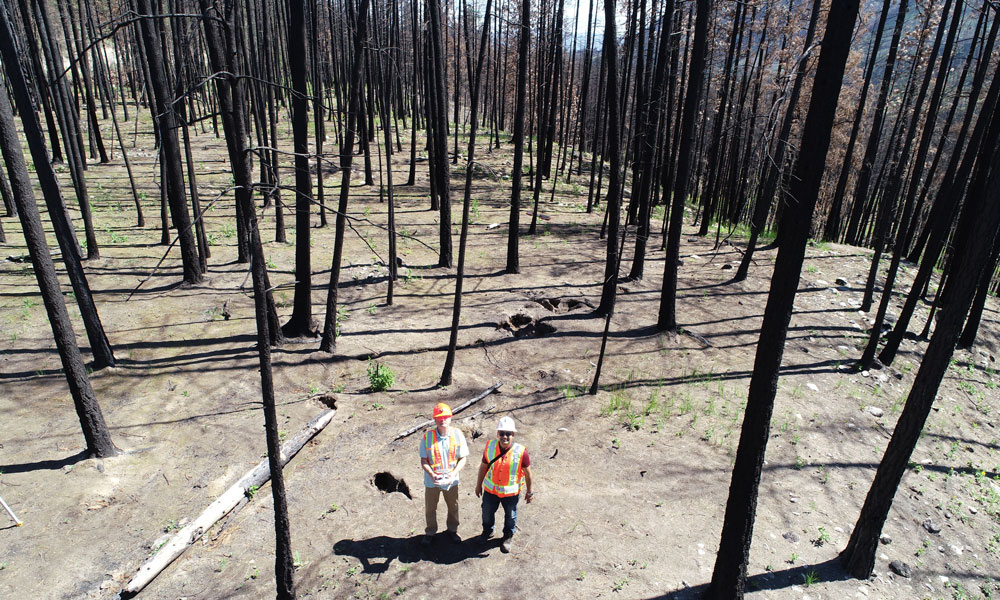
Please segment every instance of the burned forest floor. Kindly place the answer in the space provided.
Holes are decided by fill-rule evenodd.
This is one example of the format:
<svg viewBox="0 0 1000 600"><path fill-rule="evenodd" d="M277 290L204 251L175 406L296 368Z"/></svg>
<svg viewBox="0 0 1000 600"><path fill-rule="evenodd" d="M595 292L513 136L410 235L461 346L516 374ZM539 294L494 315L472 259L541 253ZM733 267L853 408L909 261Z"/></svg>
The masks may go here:
<svg viewBox="0 0 1000 600"><path fill-rule="evenodd" d="M426 162L418 162L416 186L405 186L409 149L392 157L401 265L392 305L387 305L387 205L357 169L353 178L340 292L339 336L334 353L320 352L318 338L290 339L272 353L281 437L291 436L332 403L337 411L333 421L284 468L299 598L696 598L711 577L775 250L759 251L746 282L730 283L746 240L737 235L698 237L686 214L678 289L679 334L655 330L664 264L658 237L651 241L643 278L621 283L598 395L589 395L605 321L593 317L604 269L601 209L587 214L589 174L542 182L537 233L520 237L521 274L504 274L512 158L507 144L491 152L481 143L477 154L454 385L438 388L452 318L455 269L437 268L438 213L429 210ZM113 598L147 557L265 456L255 321L247 265L236 262L234 206L224 141L199 130L192 147L211 254L204 282L182 287L179 250L160 245L157 169L148 123L143 123L127 145L141 192L147 225L139 229L120 152L107 164L90 163L87 173L101 258L86 262L87 275L119 364L90 376L120 455L103 460L84 457L84 442L16 218L2 219L9 241L0 247L0 494L25 523L17 528L0 513L0 598ZM749 598L993 598L1000 594L1000 412L997 301L990 298L976 346L957 352L890 512L872 580L849 579L838 563L918 368L926 341L906 339L893 365L860 373L851 369L866 344L871 314L859 311L871 250L818 243L807 251L778 388L751 549ZM216 525L140 593L141 598L261 598L274 593L274 532L270 485L263 485L244 507ZM503 386L454 418L468 438L473 459L462 473L460 545L439 540L422 550L423 494L416 434L394 442L396 435L423 421L439 400L458 405L499 381ZM481 530L479 502L473 494L477 461L500 416L512 415L533 462L535 502L521 505L513 553L471 539ZM291 315L294 275L294 214L286 207L287 243L275 242L275 208L261 210L265 254L282 323ZM333 248L333 218L322 228L314 210L311 231L314 318L322 329ZM452 166L456 261L465 159ZM366 370L375 360L391 369L395 380L386 391L372 392ZM328 206L336 200L341 178L331 160L323 178ZM897 312L916 268L905 263L889 312ZM90 360L78 312L58 260L78 338ZM622 274L631 267L635 231L629 227ZM921 302L910 329L921 329L930 306ZM281 180L292 185L292 163L283 157ZM889 569L894 560L909 566L909 578ZM521 215L523 233L530 221L530 200ZM294 194L285 188L280 197L290 207Z"/></svg>

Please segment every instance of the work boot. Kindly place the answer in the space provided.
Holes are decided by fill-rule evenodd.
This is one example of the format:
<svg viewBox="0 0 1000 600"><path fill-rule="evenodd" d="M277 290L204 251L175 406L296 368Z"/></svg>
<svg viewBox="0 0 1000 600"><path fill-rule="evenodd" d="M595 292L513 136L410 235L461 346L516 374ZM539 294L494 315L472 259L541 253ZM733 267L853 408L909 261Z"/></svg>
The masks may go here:
<svg viewBox="0 0 1000 600"><path fill-rule="evenodd" d="M480 541L485 542L492 538L493 534L494 533L492 529L490 530L486 530L484 529L480 535L480 537L479 535Z"/></svg>
<svg viewBox="0 0 1000 600"><path fill-rule="evenodd" d="M502 553L510 553L512 544L512 537L504 537L501 544L500 549Z"/></svg>
<svg viewBox="0 0 1000 600"><path fill-rule="evenodd" d="M452 543L455 544L461 543L461 537L456 533L458 532L448 531L445 535L447 540Z"/></svg>

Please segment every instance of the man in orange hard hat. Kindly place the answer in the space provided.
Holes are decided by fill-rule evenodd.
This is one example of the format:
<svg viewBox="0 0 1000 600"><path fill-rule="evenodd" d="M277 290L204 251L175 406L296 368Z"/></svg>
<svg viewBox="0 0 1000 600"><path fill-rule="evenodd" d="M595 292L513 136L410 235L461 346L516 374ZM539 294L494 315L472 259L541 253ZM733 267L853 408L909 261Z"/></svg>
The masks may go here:
<svg viewBox="0 0 1000 600"><path fill-rule="evenodd" d="M525 447L513 441L516 430L514 420L508 416L500 418L497 428L497 439L488 442L484 452L479 471L475 492L477 497L482 497L482 509L483 531L481 537L483 541L488 540L493 534L496 510L502 505L504 512L503 536L500 549L504 553L510 553L512 545L512 539L516 529L517 509L521 488L526 487L525 501L530 504L533 500L532 481L529 455Z"/></svg>
<svg viewBox="0 0 1000 600"><path fill-rule="evenodd" d="M459 473L466 463L469 451L464 434L456 428L451 427L452 413L451 409L446 403L438 403L432 411L436 426L428 431L422 436L419 449L422 468L424 472L426 529L421 544L425 547L429 546L437 529L437 508L440 496L444 496L447 509L447 539L455 544L462 541L457 532L459 525L458 491Z"/></svg>

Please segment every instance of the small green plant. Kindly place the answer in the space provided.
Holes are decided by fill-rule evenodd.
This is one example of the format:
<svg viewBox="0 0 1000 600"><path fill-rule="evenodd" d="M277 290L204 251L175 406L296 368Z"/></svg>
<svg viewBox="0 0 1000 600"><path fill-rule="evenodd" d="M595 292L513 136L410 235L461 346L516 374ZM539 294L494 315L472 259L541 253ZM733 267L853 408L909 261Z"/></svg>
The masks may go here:
<svg viewBox="0 0 1000 600"><path fill-rule="evenodd" d="M222 573L228 565L228 558L222 558L217 565L214 570L217 573Z"/></svg>
<svg viewBox="0 0 1000 600"><path fill-rule="evenodd" d="M276 269L276 265L271 257L267 257L266 261L265 262L266 266L270 269Z"/></svg>
<svg viewBox="0 0 1000 600"><path fill-rule="evenodd" d="M800 470L806 466L806 462L804 458L800 456L797 456L796 459L794 467L796 470Z"/></svg>
<svg viewBox="0 0 1000 600"><path fill-rule="evenodd" d="M293 554L293 568L298 569L304 566L309 563L302 561L299 551L295 551Z"/></svg>
<svg viewBox="0 0 1000 600"><path fill-rule="evenodd" d="M342 325L344 321L349 318L349 313L344 306L340 306L337 308L336 321L336 335L339 336L341 335L341 331Z"/></svg>
<svg viewBox="0 0 1000 600"><path fill-rule="evenodd" d="M314 383L310 383L309 388L309 394L311 395L315 395L319 393L320 393L321 389L322 389L318 384Z"/></svg>
<svg viewBox="0 0 1000 600"><path fill-rule="evenodd" d="M585 571L581 571L576 578L577 581L582 581L586 578L587 572Z"/></svg>
<svg viewBox="0 0 1000 600"><path fill-rule="evenodd" d="M371 315L375 315L377 311L377 307L375 303L370 303L367 308L367 312Z"/></svg>
<svg viewBox="0 0 1000 600"><path fill-rule="evenodd" d="M789 564L795 564L799 557L797 553L792 553L789 558L786 562Z"/></svg>
<svg viewBox="0 0 1000 600"><path fill-rule="evenodd" d="M803 574L803 583L805 587L809 587L814 584L818 582L819 578L817 572L814 570L810 570Z"/></svg>
<svg viewBox="0 0 1000 600"><path fill-rule="evenodd" d="M259 489L259 486L255 485L253 485L248 488L245 493L246 495L249 499L253 499L255 495Z"/></svg>
<svg viewBox="0 0 1000 600"><path fill-rule="evenodd" d="M377 361L369 361L367 369L367 374L370 385L372 391L377 392L384 391L392 386L394 382L395 376L394 372L387 366Z"/></svg>
<svg viewBox="0 0 1000 600"><path fill-rule="evenodd" d="M360 567L358 566L354 566L347 570L346 575L349 577L353 577L359 573L360 571Z"/></svg>
<svg viewBox="0 0 1000 600"><path fill-rule="evenodd" d="M619 581L614 582L612 589L613 592L621 592L628 583L629 582L628 577Z"/></svg>
<svg viewBox="0 0 1000 600"><path fill-rule="evenodd" d="M831 540L829 533L822 527L818 527L819 536L813 542L815 546L820 547Z"/></svg>

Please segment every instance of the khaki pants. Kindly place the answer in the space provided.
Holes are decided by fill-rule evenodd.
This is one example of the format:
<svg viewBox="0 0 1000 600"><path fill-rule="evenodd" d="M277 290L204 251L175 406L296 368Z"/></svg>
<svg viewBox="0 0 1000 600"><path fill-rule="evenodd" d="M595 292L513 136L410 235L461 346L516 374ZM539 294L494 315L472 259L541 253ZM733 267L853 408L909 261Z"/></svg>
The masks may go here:
<svg viewBox="0 0 1000 600"><path fill-rule="evenodd" d="M457 533L459 524L458 485L456 485L447 490L435 487L425 487L425 511L426 523L425 534L432 535L436 533L438 528L436 512L440 496L443 494L447 508L447 530L451 532Z"/></svg>

